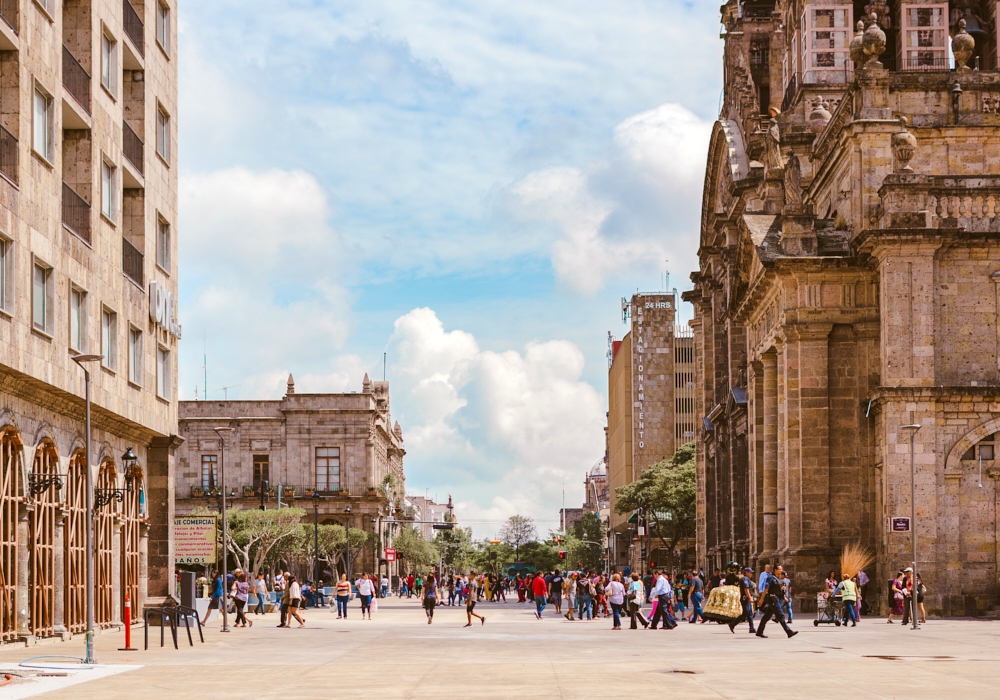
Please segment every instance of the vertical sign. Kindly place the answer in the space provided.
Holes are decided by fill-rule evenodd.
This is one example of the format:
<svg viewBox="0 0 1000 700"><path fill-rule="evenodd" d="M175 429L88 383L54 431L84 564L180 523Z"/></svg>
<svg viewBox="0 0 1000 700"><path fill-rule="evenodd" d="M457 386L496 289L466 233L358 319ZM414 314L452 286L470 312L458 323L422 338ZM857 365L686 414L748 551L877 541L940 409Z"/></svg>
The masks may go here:
<svg viewBox="0 0 1000 700"><path fill-rule="evenodd" d="M668 293L643 293L632 296L631 330L632 336L633 426L633 467L636 477L650 466L671 456L675 448L674 366L673 335L675 316L673 295Z"/></svg>

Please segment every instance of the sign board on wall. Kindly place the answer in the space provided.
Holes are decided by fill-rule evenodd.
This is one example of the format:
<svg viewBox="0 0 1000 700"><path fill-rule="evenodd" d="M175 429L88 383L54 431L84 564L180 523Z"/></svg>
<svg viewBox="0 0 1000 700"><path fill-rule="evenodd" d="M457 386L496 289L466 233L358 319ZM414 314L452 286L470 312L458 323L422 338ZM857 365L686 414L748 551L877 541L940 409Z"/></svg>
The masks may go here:
<svg viewBox="0 0 1000 700"><path fill-rule="evenodd" d="M385 558L387 562L392 562L396 561L396 548L385 548Z"/></svg>
<svg viewBox="0 0 1000 700"><path fill-rule="evenodd" d="M902 533L910 532L910 525L911 521L909 517L894 517L890 519L890 528L891 532Z"/></svg>
<svg viewBox="0 0 1000 700"><path fill-rule="evenodd" d="M169 291L161 285L155 281L149 283L149 316L156 326L166 331L175 338L181 338L181 325L177 322L176 313L176 301L174 293Z"/></svg>
<svg viewBox="0 0 1000 700"><path fill-rule="evenodd" d="M218 515L200 515L198 516L175 516L174 523L175 564L213 564L217 561L218 521Z"/></svg>

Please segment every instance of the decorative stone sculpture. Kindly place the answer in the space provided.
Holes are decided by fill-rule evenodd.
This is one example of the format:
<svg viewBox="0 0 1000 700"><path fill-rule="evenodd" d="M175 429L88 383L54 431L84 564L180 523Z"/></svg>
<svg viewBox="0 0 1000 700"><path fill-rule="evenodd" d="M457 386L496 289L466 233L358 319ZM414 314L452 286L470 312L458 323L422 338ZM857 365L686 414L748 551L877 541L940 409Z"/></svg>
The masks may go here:
<svg viewBox="0 0 1000 700"><path fill-rule="evenodd" d="M789 205L802 204L801 167L799 160L793 151L788 151L788 156L784 168L784 179L785 203Z"/></svg>
<svg viewBox="0 0 1000 700"><path fill-rule="evenodd" d="M975 40L966 30L967 24L965 19L961 19L958 24L958 33L952 38L952 49L955 59L957 72L972 72L967 64L973 53L975 48Z"/></svg>
<svg viewBox="0 0 1000 700"><path fill-rule="evenodd" d="M866 58L865 67L878 62L879 57L884 53L886 46L886 35L878 23L877 19L877 15L873 13L870 17L871 23L865 31L863 38L863 50ZM877 67L881 67L880 63Z"/></svg>
<svg viewBox="0 0 1000 700"><path fill-rule="evenodd" d="M893 135L891 142L892 151L896 161L896 165L895 172L913 172L912 168L909 164L915 153L917 145L917 139L913 134L907 131L906 127L908 122L906 117L900 117L899 122L901 126L901 131Z"/></svg>
<svg viewBox="0 0 1000 700"><path fill-rule="evenodd" d="M822 99L816 99L813 109L809 115L809 122L811 131L818 136L823 132L831 120L832 116L828 109L828 103Z"/></svg>
<svg viewBox="0 0 1000 700"><path fill-rule="evenodd" d="M856 70L863 67L866 59L864 48L864 39L865 29L864 22L859 20L857 24L855 36L852 39L849 46L850 56Z"/></svg>
<svg viewBox="0 0 1000 700"><path fill-rule="evenodd" d="M773 169L780 169L783 165L780 149L780 130L777 119L778 111L772 108L771 111L772 116L765 134L765 148L764 159L766 167Z"/></svg>

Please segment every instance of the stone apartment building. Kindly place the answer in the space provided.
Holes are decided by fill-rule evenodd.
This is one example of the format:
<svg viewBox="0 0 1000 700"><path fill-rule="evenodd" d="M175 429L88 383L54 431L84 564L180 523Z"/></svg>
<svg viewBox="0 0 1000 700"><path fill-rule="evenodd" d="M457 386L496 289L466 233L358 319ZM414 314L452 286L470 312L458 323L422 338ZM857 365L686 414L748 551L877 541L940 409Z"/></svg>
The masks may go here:
<svg viewBox="0 0 1000 700"><path fill-rule="evenodd" d="M827 570L837 570L839 552L848 542L861 542L877 552L869 600L883 606L887 579L912 561L909 532L891 532L890 523L911 513L911 433L917 425L914 455L919 570L926 585L928 610L945 615L979 614L998 602L997 502L1000 467L994 460L994 435L1000 425L1000 339L997 334L1000 232L1000 74L997 70L997 4L994 0L949 2L914 0L839 2L831 0L730 0L722 8L726 84L722 112L711 137L705 181L698 269L692 276L698 372L698 558L707 569L727 562L780 562L792 570L797 604L808 610Z"/></svg>
<svg viewBox="0 0 1000 700"><path fill-rule="evenodd" d="M619 342L609 335L609 403L607 437L607 478L609 493L610 540L608 545L614 564L638 566L642 548L633 545L638 542L638 525L635 515L615 513L615 489L632 482L648 467L672 456L677 447L685 441L684 435L692 430L693 406L682 401L683 393L677 389L682 383L689 395L693 390L694 369L690 333L677 339L675 326L676 298L672 292L636 293L631 299L623 300L623 319L630 323L630 331Z"/></svg>
<svg viewBox="0 0 1000 700"><path fill-rule="evenodd" d="M412 520L423 521L413 525L423 538L429 541L433 540L437 532L433 526L438 523L455 522L453 502L450 495L447 503L438 503L428 497L409 495L405 499L412 511Z"/></svg>
<svg viewBox="0 0 1000 700"><path fill-rule="evenodd" d="M0 4L0 573L0 644L83 633L86 621L86 472L88 461L97 493L95 499L95 619L101 628L120 624L126 593L137 611L149 604L161 604L173 591L173 452L178 444L176 386L177 346L181 330L176 320L177 89L176 0L3 0ZM85 454L84 370L72 358L79 354L104 355L102 360L88 362L93 410L92 455ZM122 458L130 447L137 459L134 468Z"/></svg>
<svg viewBox="0 0 1000 700"><path fill-rule="evenodd" d="M176 476L177 512L182 515L203 507L217 508L216 494L226 489L229 508L259 508L262 488L272 490L267 508L278 507L279 492L282 504L305 508L311 524L317 507L319 524L338 524L386 534L381 546L391 546L383 519L391 514L398 519L405 509L404 449L401 428L391 420L388 382L371 382L365 374L360 393L296 394L293 378L289 377L286 395L280 400L181 401L179 407L180 435L186 440L178 451L178 467ZM357 555L351 570L374 572L380 554L372 548ZM215 428L233 428L220 436Z"/></svg>

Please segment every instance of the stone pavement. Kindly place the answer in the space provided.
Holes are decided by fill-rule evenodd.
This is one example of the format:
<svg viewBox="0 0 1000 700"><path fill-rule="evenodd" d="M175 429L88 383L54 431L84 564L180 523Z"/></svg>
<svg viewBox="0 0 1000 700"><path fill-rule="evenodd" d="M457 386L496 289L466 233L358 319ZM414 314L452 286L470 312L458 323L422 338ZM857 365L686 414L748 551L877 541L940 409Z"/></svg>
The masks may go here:
<svg viewBox="0 0 1000 700"><path fill-rule="evenodd" d="M205 645L158 648L130 653L115 651L122 643L122 633L105 634L98 638L98 659L105 664L137 665L142 667L36 697L84 700L155 697L186 698L318 698L365 696L380 698L582 698L651 692L672 697L753 699L780 695L783 699L824 697L835 698L997 698L1000 694L1000 622L966 620L932 621L916 632L869 617L856 628L814 627L808 617L796 620L800 634L789 641L777 626L769 625L766 641L749 635L745 626L734 635L721 625L683 625L675 631L612 631L610 620L571 623L552 614L538 622L528 604L480 604L476 610L487 615L487 624L466 629L464 608L438 607L433 625L428 625L417 601L384 600L373 621L362 620L354 601L349 621L340 621L327 609L304 611L307 629L276 629L277 615L255 618L255 626L222 634L216 621L208 625ZM41 654L81 654L82 639L69 642L0 651L0 666ZM141 629L132 644L142 647Z"/></svg>

